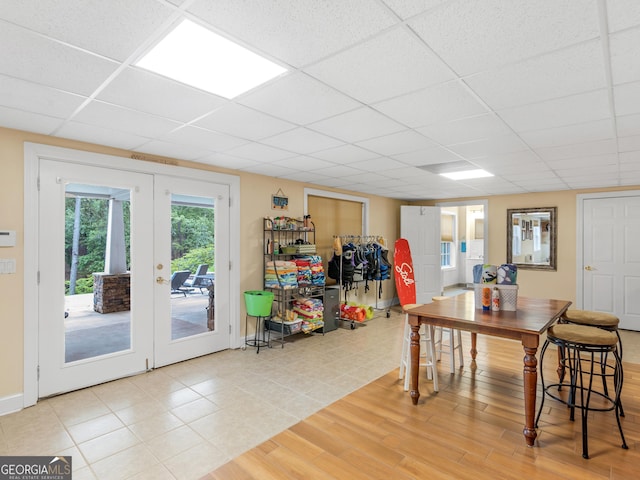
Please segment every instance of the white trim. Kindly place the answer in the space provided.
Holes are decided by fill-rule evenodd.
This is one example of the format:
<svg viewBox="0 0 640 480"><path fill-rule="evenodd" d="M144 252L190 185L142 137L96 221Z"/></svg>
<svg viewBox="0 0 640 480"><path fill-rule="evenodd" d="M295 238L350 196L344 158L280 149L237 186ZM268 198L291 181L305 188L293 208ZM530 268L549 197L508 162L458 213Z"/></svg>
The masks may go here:
<svg viewBox="0 0 640 480"><path fill-rule="evenodd" d="M625 191L617 191L590 193L576 195L576 299L575 308L582 309L584 300L583 296L584 286L583 259L584 253L583 246L584 226L583 222L584 212L584 200L603 198L618 198L636 196L640 196L640 190L627 190Z"/></svg>
<svg viewBox="0 0 640 480"><path fill-rule="evenodd" d="M24 289L24 383L23 391L24 407L34 405L38 398L38 380L37 376L38 356L38 306L27 293L37 291L38 247L38 188L37 184L39 159L43 158L67 162L111 168L134 172L165 175L212 182L229 186L230 201L229 222L231 267L229 276L230 288L230 348L239 348L243 343L240 334L240 178L238 176L132 159L47 145L25 142L24 147Z"/></svg>
<svg viewBox="0 0 640 480"><path fill-rule="evenodd" d="M367 236L369 229L369 200L367 197L363 197L317 189L311 188L304 188L304 211L306 215L308 212L308 197L309 195L357 202L362 203L362 219L363 223L362 228L362 234ZM340 234L342 232L335 232L336 234Z"/></svg>
<svg viewBox="0 0 640 480"><path fill-rule="evenodd" d="M19 411L23 408L24 404L23 394L16 394L0 398L0 416L6 415L12 413Z"/></svg>

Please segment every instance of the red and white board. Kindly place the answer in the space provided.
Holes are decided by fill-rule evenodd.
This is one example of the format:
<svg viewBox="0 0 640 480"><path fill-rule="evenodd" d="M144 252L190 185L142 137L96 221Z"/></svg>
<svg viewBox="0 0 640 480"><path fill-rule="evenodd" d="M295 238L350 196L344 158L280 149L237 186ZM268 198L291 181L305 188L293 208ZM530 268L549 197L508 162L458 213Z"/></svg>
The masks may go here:
<svg viewBox="0 0 640 480"><path fill-rule="evenodd" d="M400 238L395 241L394 260L394 274L397 291L400 303L402 306L416 303L416 290L414 273L411 253L408 241L404 238Z"/></svg>

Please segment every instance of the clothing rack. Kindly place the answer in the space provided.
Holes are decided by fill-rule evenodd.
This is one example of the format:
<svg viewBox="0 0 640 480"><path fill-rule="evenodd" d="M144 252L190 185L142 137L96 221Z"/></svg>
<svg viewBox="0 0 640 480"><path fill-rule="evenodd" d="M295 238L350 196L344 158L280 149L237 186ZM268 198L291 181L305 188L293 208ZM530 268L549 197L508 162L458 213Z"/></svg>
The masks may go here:
<svg viewBox="0 0 640 480"><path fill-rule="evenodd" d="M333 236L334 245L334 257L340 252L338 281L340 286L340 292L344 291L344 304L348 301L348 292L355 288L357 293L358 284L365 281L365 292L369 290L368 282L373 281L376 289L375 310L381 310L378 306L378 300L381 296L382 290L382 282L392 277L391 271L392 267L385 254L388 250L386 241L382 235L342 234ZM350 276L343 273L344 261L343 255L346 247L351 247L355 249L353 262L355 266L355 271L352 279L348 279L345 284L345 278ZM387 309L387 317L390 317L390 309ZM350 328L354 328L353 321ZM374 271L369 270L374 267Z"/></svg>

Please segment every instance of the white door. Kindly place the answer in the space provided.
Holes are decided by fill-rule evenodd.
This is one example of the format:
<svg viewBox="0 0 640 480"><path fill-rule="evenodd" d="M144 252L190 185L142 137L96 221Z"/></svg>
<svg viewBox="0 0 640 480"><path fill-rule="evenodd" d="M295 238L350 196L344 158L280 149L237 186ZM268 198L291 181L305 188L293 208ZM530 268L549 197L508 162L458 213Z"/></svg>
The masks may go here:
<svg viewBox="0 0 640 480"><path fill-rule="evenodd" d="M401 206L401 237L407 239L411 250L415 279L417 303L431 303L432 297L441 295L442 287L440 249L441 238L440 225L440 207L410 206Z"/></svg>
<svg viewBox="0 0 640 480"><path fill-rule="evenodd" d="M154 366L157 367L225 349L230 348L229 235L229 187L195 180L156 175L155 216L155 305L156 317ZM191 279L181 285L171 285L171 278L176 272L189 270L194 275L199 265L207 269L206 276ZM204 247L196 249L182 243L183 232L191 228L198 228ZM176 258L183 256L185 252L194 257L189 264L177 263ZM193 219L209 219L206 223L193 224Z"/></svg>
<svg viewBox="0 0 640 480"><path fill-rule="evenodd" d="M577 279L582 288L583 309L607 312L616 315L620 320L620 328L632 330L640 330L640 249L637 242L640 237L640 196L621 196L604 198L587 198L583 200L583 259L578 258L578 265L582 267L582 279Z"/></svg>
<svg viewBox="0 0 640 480"><path fill-rule="evenodd" d="M148 219L152 217L153 179L151 175L127 172L127 174L109 169L45 160L40 160L39 229L39 288L33 294L37 297L39 316L39 397L85 387L145 370L152 355L153 309L148 309L148 299L152 298L153 290L152 252L153 230L148 227ZM103 225L92 233L96 236L106 235L107 211L110 200L115 200L121 211L125 211L123 222L127 223L130 236L129 264L120 275L111 276L96 274L105 285L116 284L129 291L124 300L119 294L116 302L126 302L126 307L102 304L97 305L93 294L65 295L65 269L69 266L70 235L64 231L74 227L65 224L65 209L76 208L76 198L79 208L88 208L95 212L95 223ZM94 252L97 257L105 258L105 250ZM96 312L96 307L104 313Z"/></svg>

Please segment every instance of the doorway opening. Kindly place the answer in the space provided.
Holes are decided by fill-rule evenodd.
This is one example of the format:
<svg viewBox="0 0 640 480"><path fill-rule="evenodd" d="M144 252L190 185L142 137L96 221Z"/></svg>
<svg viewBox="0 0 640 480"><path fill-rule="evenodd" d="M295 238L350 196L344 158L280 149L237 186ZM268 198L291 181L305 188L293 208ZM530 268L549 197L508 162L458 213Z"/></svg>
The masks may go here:
<svg viewBox="0 0 640 480"><path fill-rule="evenodd" d="M453 234L448 231L443 233L448 235L446 240L443 236L443 242L450 241L451 255L454 259L451 267L443 267L442 276L442 283L443 289L464 289L473 288L473 265L484 264L488 254L488 200L472 200L471 201L438 203L435 205L441 207L441 212L454 216L456 220Z"/></svg>

